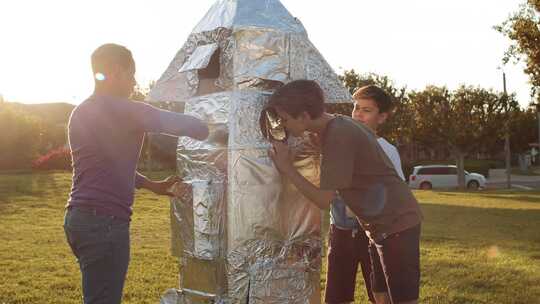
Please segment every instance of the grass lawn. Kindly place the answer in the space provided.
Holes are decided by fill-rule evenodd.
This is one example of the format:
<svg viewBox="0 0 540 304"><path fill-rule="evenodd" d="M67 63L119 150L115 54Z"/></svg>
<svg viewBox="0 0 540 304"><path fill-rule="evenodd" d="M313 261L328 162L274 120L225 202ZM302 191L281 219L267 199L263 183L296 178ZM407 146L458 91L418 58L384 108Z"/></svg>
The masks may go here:
<svg viewBox="0 0 540 304"><path fill-rule="evenodd" d="M422 191L415 194L421 202L425 217L422 241L422 303L538 303L540 298L540 192L500 192L484 191L471 193ZM0 174L0 304L25 303L80 303L80 279L77 265L65 241L62 225L64 205L69 191L71 175L66 172L33 174L25 173ZM145 190L137 193L131 231L132 241L131 262L124 294L124 303L158 303L160 295L168 288L177 287L177 262L168 254L170 241L168 199L154 196ZM358 304L366 302L360 277L357 298ZM325 276L324 272L320 277L323 285Z"/></svg>

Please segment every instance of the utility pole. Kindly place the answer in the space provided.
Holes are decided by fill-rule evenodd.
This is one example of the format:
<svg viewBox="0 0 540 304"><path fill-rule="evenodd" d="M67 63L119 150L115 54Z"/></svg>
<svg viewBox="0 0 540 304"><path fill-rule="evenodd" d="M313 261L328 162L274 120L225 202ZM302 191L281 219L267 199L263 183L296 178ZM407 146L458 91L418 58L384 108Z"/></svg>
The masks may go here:
<svg viewBox="0 0 540 304"><path fill-rule="evenodd" d="M538 147L537 152L538 150L539 154L537 154L537 166L540 166L540 99L536 104L537 115L538 123Z"/></svg>
<svg viewBox="0 0 540 304"><path fill-rule="evenodd" d="M509 130L510 126L510 116L508 102L508 98L506 84L506 76L503 70L503 87L504 97L506 100L506 110L505 133L505 147L504 145L505 155L507 188L511 190L511 161L510 140L510 134Z"/></svg>

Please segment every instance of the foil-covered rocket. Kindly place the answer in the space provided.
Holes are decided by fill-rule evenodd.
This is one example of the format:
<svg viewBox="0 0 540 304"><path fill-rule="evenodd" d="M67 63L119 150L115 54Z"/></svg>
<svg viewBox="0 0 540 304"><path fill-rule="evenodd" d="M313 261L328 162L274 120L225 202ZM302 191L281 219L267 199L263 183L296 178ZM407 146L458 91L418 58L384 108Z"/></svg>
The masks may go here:
<svg viewBox="0 0 540 304"><path fill-rule="evenodd" d="M176 189L177 196L171 200L173 254L180 259L180 288L168 291L162 298L163 303L320 303L321 227L321 212L280 175L266 152L271 147L268 137L288 142L295 152L295 164L303 175L315 184L319 181L319 154L310 147L308 140L301 138L288 138L275 116L263 110L272 91L287 82L298 79L316 80L325 91L327 103L348 103L352 99L333 70L309 40L306 31L298 19L294 18L278 0L218 0L196 27L149 94L149 102L185 102L185 113L199 117L209 124L211 133L207 141L197 141L186 137L179 139L177 151L177 173L185 178L185 185Z"/></svg>

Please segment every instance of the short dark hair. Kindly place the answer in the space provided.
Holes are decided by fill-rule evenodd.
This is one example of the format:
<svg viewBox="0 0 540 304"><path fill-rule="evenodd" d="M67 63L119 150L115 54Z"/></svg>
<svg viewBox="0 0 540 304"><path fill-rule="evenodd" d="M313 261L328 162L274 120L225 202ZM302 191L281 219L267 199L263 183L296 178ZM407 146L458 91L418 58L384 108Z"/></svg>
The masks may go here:
<svg viewBox="0 0 540 304"><path fill-rule="evenodd" d="M91 58L92 69L94 73L100 73L107 74L105 73L112 65L119 65L127 69L134 64L134 62L131 51L125 47L117 44L109 43L103 45L99 47L92 53Z"/></svg>
<svg viewBox="0 0 540 304"><path fill-rule="evenodd" d="M376 103L380 113L386 113L391 111L393 107L393 102L392 98L386 91L379 87L375 85L368 85L362 87L355 91L352 98L356 100L361 99L368 99L372 100Z"/></svg>
<svg viewBox="0 0 540 304"><path fill-rule="evenodd" d="M314 119L320 117L324 111L324 92L318 84L317 82L310 80L295 80L277 89L269 99L267 107L270 108L279 108L293 117L296 118L303 112L307 112L313 120Z"/></svg>

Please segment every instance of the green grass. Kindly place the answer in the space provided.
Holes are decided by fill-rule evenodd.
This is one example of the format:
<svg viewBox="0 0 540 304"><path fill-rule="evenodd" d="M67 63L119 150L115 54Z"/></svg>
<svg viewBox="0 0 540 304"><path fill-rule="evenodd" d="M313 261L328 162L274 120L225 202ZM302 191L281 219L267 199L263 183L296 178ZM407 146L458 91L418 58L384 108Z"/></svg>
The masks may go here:
<svg viewBox="0 0 540 304"><path fill-rule="evenodd" d="M423 224L422 249L422 276L421 303L536 303L540 297L540 192L500 192L483 191L471 193L419 191L415 195L421 201L425 219ZM61 172L35 174L21 173L0 174L0 303L80 303L80 276L76 262L65 241L62 225L64 207L70 186L71 175ZM125 289L124 303L157 303L161 294L167 289L178 286L178 269L176 260L169 254L170 237L168 200L141 190L137 195L132 224L132 257ZM357 302L366 303L361 276L358 281ZM324 270L320 278L323 285L325 275Z"/></svg>
<svg viewBox="0 0 540 304"><path fill-rule="evenodd" d="M65 240L63 225L64 206L66 202L71 182L71 175L66 173L42 173L34 174L0 175L0 243L2 247L0 251L0 303L81 303L80 276L76 262ZM124 293L124 303L157 303L161 294L167 289L178 285L178 268L174 258L169 255L170 236L168 202L166 198L157 197L146 191L140 191L137 195L131 229L132 237L131 261Z"/></svg>
<svg viewBox="0 0 540 304"><path fill-rule="evenodd" d="M431 303L532 303L537 302L540 296L540 192L476 192L472 193L419 191L415 193L421 203L425 218L421 249L423 267L422 292L424 302Z"/></svg>

